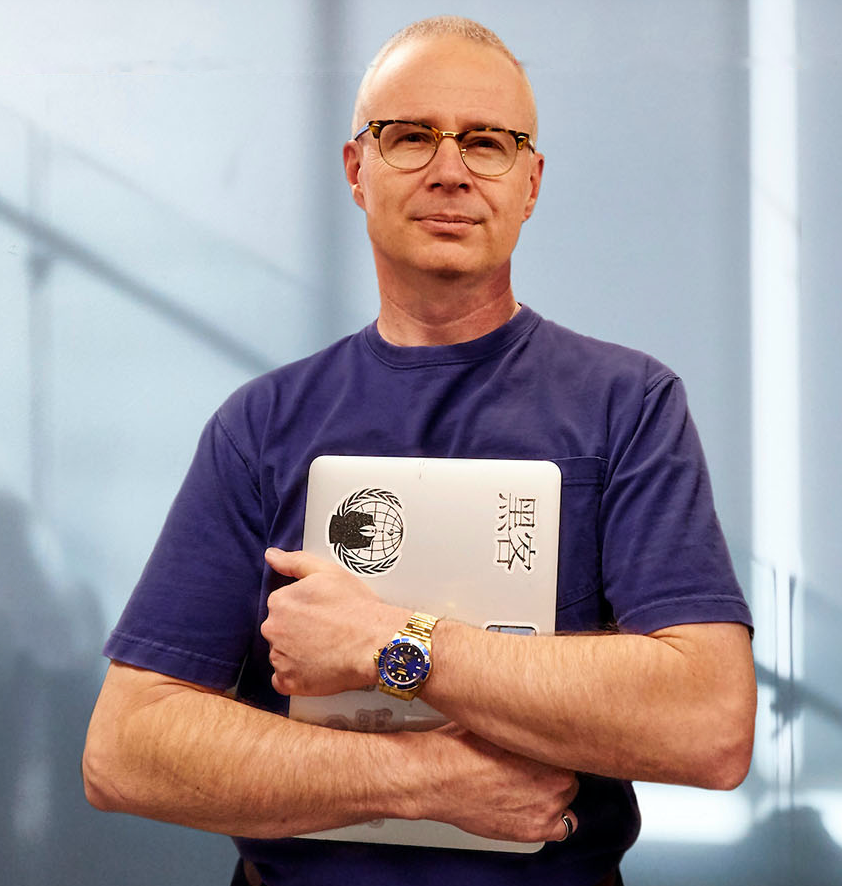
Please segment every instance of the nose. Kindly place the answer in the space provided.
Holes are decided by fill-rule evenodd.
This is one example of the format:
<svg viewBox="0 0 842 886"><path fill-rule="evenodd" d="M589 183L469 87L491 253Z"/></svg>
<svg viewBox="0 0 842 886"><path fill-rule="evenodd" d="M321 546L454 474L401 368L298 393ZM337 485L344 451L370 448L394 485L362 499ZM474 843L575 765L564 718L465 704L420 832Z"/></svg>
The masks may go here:
<svg viewBox="0 0 842 886"><path fill-rule="evenodd" d="M467 188L471 181L470 173L463 161L461 147L454 134L445 132L439 142L437 152L426 168L429 186L433 187L458 188L458 187Z"/></svg>

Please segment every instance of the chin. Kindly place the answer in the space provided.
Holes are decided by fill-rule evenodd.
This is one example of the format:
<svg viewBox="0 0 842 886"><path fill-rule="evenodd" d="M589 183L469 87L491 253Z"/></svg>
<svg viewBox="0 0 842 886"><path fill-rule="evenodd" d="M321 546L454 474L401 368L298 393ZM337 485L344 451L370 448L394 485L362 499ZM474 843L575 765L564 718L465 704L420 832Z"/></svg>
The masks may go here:
<svg viewBox="0 0 842 886"><path fill-rule="evenodd" d="M446 281L454 281L468 276L470 272L464 269L450 266L446 266L438 269L433 269L432 273L439 279Z"/></svg>
<svg viewBox="0 0 842 886"><path fill-rule="evenodd" d="M461 278L481 276L488 270L485 264L474 257L463 254L441 254L429 256L419 262L418 267L423 270L441 280L456 280Z"/></svg>

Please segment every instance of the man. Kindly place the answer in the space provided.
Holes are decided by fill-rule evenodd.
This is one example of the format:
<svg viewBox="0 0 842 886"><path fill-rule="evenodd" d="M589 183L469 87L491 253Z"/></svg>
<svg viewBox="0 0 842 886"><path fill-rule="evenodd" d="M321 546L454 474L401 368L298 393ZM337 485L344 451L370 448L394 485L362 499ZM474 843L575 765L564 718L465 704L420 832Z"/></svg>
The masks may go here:
<svg viewBox="0 0 842 886"><path fill-rule="evenodd" d="M585 338L548 322L515 301L510 282L511 252L538 196L544 160L533 145L537 117L526 74L496 36L470 21L446 17L412 25L381 49L361 86L344 161L353 198L366 214L382 301L377 323L318 354L256 380L233 395L212 419L144 574L105 650L113 660L92 720L84 762L88 797L98 806L234 835L251 879L267 883L374 883L393 875L406 884L616 883L620 858L638 833L632 778L729 789L742 781L750 761L755 703L747 609L735 581L713 509L704 461L677 377L646 355ZM553 459L562 467L565 482L556 638L492 634L446 619L427 629L433 667L418 695L453 721L429 733L362 734L329 730L284 719L286 694L323 695L378 682L372 655L415 617L412 611L385 604L360 578L301 552L304 484L311 459L326 453ZM548 844L532 855L280 839L380 817L439 819L483 836Z"/></svg>

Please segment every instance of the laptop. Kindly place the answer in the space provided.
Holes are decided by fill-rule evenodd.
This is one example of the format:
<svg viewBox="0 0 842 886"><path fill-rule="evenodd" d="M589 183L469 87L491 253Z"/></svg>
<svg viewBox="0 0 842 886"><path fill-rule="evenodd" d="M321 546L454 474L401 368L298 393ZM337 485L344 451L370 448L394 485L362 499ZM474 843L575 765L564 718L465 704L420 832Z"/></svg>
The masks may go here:
<svg viewBox="0 0 842 886"><path fill-rule="evenodd" d="M549 461L342 456L320 456L311 463L308 481L303 548L364 578L374 591L385 601L442 617L449 617L489 630L526 634L553 633L555 627L559 531L562 475L557 465ZM292 696L289 715L294 719L345 730L376 731L436 728L448 719L421 700L404 701L372 688L330 696L310 697ZM534 852L544 844L485 839L440 822L387 819L309 834L307 838L514 852Z"/></svg>

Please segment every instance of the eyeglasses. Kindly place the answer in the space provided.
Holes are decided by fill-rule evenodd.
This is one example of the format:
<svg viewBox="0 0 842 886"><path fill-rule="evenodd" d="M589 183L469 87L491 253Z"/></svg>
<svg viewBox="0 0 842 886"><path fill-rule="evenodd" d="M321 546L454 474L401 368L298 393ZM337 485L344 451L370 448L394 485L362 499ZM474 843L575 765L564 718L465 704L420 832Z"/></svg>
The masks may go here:
<svg viewBox="0 0 842 886"><path fill-rule="evenodd" d="M381 156L386 163L395 168L407 171L422 169L433 159L442 140L447 137L454 138L458 144L463 162L470 171L478 175L491 177L500 176L510 171L524 146L535 152L528 133L493 127L484 127L458 132L442 131L427 124L401 120L374 120L367 123L355 134L354 139L358 139L368 130L377 141Z"/></svg>

